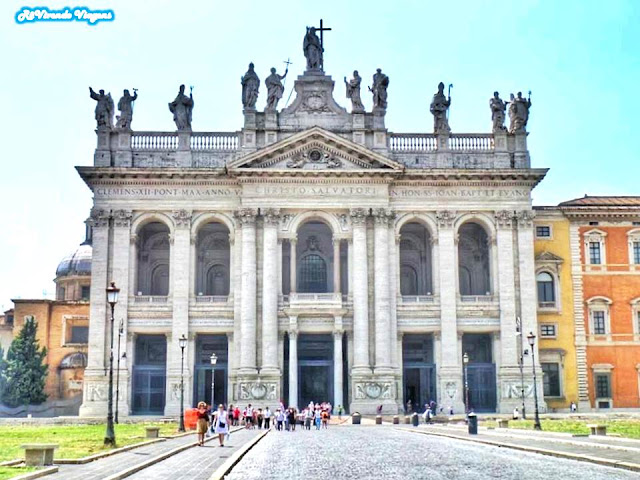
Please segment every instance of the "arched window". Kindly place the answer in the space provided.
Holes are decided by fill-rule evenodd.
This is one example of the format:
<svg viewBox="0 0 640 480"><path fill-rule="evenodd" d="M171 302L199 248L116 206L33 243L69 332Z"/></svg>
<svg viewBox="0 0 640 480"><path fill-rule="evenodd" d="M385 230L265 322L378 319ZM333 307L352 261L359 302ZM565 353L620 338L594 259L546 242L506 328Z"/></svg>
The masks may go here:
<svg viewBox="0 0 640 480"><path fill-rule="evenodd" d="M483 227L476 223L471 222L463 225L459 228L458 235L459 286L461 295L471 295L478 296L491 294L490 257L489 238Z"/></svg>
<svg viewBox="0 0 640 480"><path fill-rule="evenodd" d="M198 231L196 246L196 256L197 260L196 267L195 290L196 295L217 296L224 296L229 295L230 287L230 253L229 230L224 224L212 222L205 225Z"/></svg>
<svg viewBox="0 0 640 480"><path fill-rule="evenodd" d="M536 275L537 286L538 302L540 306L547 306L555 304L555 288L553 276L547 272L541 272Z"/></svg>
<svg viewBox="0 0 640 480"><path fill-rule="evenodd" d="M401 238L400 245L400 287L401 295L409 296L418 295L431 295L432 291L432 275L431 242L429 231L422 224L415 222L409 222L402 226L400 233Z"/></svg>
<svg viewBox="0 0 640 480"><path fill-rule="evenodd" d="M299 292L318 293L327 292L327 270L326 263L320 255L314 254L308 254L301 259L300 271L299 288Z"/></svg>
<svg viewBox="0 0 640 480"><path fill-rule="evenodd" d="M148 295L167 296L169 291L170 259L169 229L164 223L158 222L152 222L143 226L139 233L138 254L138 292L142 295Z"/></svg>

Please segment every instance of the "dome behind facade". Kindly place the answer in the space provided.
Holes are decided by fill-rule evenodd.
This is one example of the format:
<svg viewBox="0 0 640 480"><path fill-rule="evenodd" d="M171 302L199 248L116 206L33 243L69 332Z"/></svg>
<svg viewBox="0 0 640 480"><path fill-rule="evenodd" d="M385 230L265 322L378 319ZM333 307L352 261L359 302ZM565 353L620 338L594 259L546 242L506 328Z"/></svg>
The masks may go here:
<svg viewBox="0 0 640 480"><path fill-rule="evenodd" d="M85 243L83 243L71 254L63 258L56 270L56 278L67 276L86 275L91 275L92 249L92 245Z"/></svg>

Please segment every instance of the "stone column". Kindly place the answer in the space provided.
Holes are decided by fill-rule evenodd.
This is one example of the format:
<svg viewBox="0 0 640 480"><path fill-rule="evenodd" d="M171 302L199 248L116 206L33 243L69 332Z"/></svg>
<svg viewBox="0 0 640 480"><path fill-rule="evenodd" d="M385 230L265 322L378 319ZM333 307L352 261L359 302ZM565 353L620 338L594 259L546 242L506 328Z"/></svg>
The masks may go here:
<svg viewBox="0 0 640 480"><path fill-rule="evenodd" d="M254 209L244 208L235 213L237 219L242 225L242 270L241 291L242 299L240 313L240 329L241 333L240 348L240 366L239 373L249 375L257 373L256 366L256 298L257 294L256 261L256 217L257 213Z"/></svg>
<svg viewBox="0 0 640 480"><path fill-rule="evenodd" d="M241 338L241 320L242 296L241 292L242 274L242 230L240 227L240 222L236 222L234 227L235 233L234 237L235 239L232 252L235 268L232 272L232 281L234 284L234 295L233 299L234 313L234 349L233 368L232 372L235 377L240 366Z"/></svg>
<svg viewBox="0 0 640 480"><path fill-rule="evenodd" d="M229 273L230 271L229 280L229 289L228 302L233 303L235 287L234 283L233 273L236 267L235 264L235 236L233 232L229 232ZM195 268L194 270L194 279L195 277ZM195 249L194 251L194 258L195 256Z"/></svg>
<svg viewBox="0 0 640 480"><path fill-rule="evenodd" d="M114 229L113 240L112 279L120 289L119 300L115 307L114 344L114 373L116 377L118 341L121 341L121 355L126 348L127 331L128 309L128 302L133 293L129 284L130 252L130 240L131 236L130 229L132 214L131 210L115 210L113 214L113 225ZM129 373L126 361L120 361L120 391L118 405L119 416L127 416L129 412L128 401L130 396L128 391L129 379ZM123 324L123 333L121 338L119 335L119 325L121 320Z"/></svg>
<svg viewBox="0 0 640 480"><path fill-rule="evenodd" d="M277 231L280 215L278 209L266 209L262 214L264 219L263 254L262 311L262 357L261 374L270 375L279 375L277 351L278 317L278 290L277 286L278 278L278 246Z"/></svg>
<svg viewBox="0 0 640 480"><path fill-rule="evenodd" d="M371 373L369 361L369 324L368 301L368 278L367 237L366 224L368 213L365 209L357 208L350 211L353 229L353 317L354 357L353 374L362 374Z"/></svg>
<svg viewBox="0 0 640 480"><path fill-rule="evenodd" d="M342 330L333 331L334 341L334 402L333 404L336 408L339 404L344 406L343 395L343 354L342 350L343 334Z"/></svg>
<svg viewBox="0 0 640 480"><path fill-rule="evenodd" d="M333 279L334 293L340 293L341 289L340 282L340 239L333 238Z"/></svg>
<svg viewBox="0 0 640 480"><path fill-rule="evenodd" d="M453 227L456 212L448 211L438 211L436 217L438 222L439 268L441 319L441 338L440 347L441 365L439 366L440 378L439 388L445 404L451 404L457 412L464 411L462 375L462 359L458 344L457 317L458 266L456 260L456 252L457 244Z"/></svg>
<svg viewBox="0 0 640 480"><path fill-rule="evenodd" d="M401 362L398 356L398 344L397 315L398 276L399 260L399 235L396 235L393 226L389 229L389 263L389 272L390 276L389 280L390 290L389 296L390 300L390 327L391 361L391 366L399 373L399 366Z"/></svg>
<svg viewBox="0 0 640 480"><path fill-rule="evenodd" d="M189 298L191 239L190 227L192 214L184 209L172 213L175 225L171 250L171 278L172 282L171 297L173 311L171 335L167 336L168 345L167 352L167 377L165 415L174 415L179 414L179 396L172 393L179 390L181 365L180 366L181 352L179 345L179 338L183 335L189 337Z"/></svg>
<svg viewBox="0 0 640 480"><path fill-rule="evenodd" d="M389 246L389 221L394 215L384 208L375 209L374 216L375 225L374 236L374 281L375 329L375 373L390 374L391 366L391 337L390 320L391 316L389 295L390 289Z"/></svg>
<svg viewBox="0 0 640 480"><path fill-rule="evenodd" d="M83 403L79 411L80 416L101 416L106 415L107 407L107 378L105 374L106 360L105 352L107 343L109 341L107 325L110 320L110 308L106 301L106 289L108 285L109 255L109 227L110 211L101 209L93 208L91 212L89 222L93 229L92 246L93 251L92 258L88 355L88 363L85 371L84 382ZM128 303L128 298L121 298L119 302Z"/></svg>
<svg viewBox="0 0 640 480"><path fill-rule="evenodd" d="M513 229L514 211L502 210L495 213L497 233L498 271L493 273L498 275L498 282L500 309L500 327L502 338L500 343L502 351L500 355L504 369L499 373L507 375L511 374L519 374L518 361L518 353L516 333L516 312L514 258L513 241ZM509 368L513 368L514 372L508 372Z"/></svg>
<svg viewBox="0 0 640 480"><path fill-rule="evenodd" d="M289 331L289 406L297 406L298 400L298 366L297 343L297 331Z"/></svg>
<svg viewBox="0 0 640 480"><path fill-rule="evenodd" d="M297 254L297 238L292 238L289 240L290 244L290 294L296 293L297 289L297 262L296 258Z"/></svg>

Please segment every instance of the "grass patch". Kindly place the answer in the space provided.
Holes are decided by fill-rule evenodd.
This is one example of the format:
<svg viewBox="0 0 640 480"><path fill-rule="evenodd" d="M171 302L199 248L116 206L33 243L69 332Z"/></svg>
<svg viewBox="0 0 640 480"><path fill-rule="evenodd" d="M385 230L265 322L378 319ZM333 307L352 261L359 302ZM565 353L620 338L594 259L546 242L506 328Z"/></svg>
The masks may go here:
<svg viewBox="0 0 640 480"><path fill-rule="evenodd" d="M24 457L24 450L19 446L26 443L54 443L59 444L59 448L55 451L55 458L78 458L111 450L103 445L106 426L102 424L97 425L34 425L0 426L0 462ZM136 423L134 424L116 424L115 428L117 447L121 447L145 441L145 426L160 426L160 435L164 436L177 433L177 425L170 423ZM0 477L0 479L9 477Z"/></svg>
<svg viewBox="0 0 640 480"><path fill-rule="evenodd" d="M10 479L23 474L35 471L38 468L34 467L4 467L0 466L0 480Z"/></svg>
<svg viewBox="0 0 640 480"><path fill-rule="evenodd" d="M541 420L542 431L569 433L572 434L589 434L590 430L586 425L593 424L602 424L607 425L607 434L616 434L628 438L640 439L640 419L612 420L594 419L589 420L567 419L560 420L550 419L545 419ZM509 420L509 428L526 429L533 430L534 420ZM496 427L498 422L492 421L482 422L482 426L489 427Z"/></svg>

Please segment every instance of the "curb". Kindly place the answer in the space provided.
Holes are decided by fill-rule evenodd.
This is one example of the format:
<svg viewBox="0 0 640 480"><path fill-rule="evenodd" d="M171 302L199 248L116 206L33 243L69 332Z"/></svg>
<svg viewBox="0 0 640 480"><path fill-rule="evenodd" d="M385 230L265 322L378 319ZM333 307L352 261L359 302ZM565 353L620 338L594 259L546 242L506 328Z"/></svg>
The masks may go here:
<svg viewBox="0 0 640 480"><path fill-rule="evenodd" d="M633 471L640 472L640 464L622 461L617 461L604 458L570 453L525 446L482 439L464 437L450 434L436 432L418 431L412 429L398 428L398 430L419 434L445 437L474 443L485 444L500 447L509 448L522 451L556 457L597 464L604 466Z"/></svg>
<svg viewBox="0 0 640 480"><path fill-rule="evenodd" d="M183 451L196 446L198 442L193 442L175 448L139 464L133 466L127 469L107 477L103 480L120 480L128 477L140 471ZM217 436L213 436L205 439L205 444L217 438ZM239 429L230 431L233 433Z"/></svg>
<svg viewBox="0 0 640 480"><path fill-rule="evenodd" d="M239 449L218 468L208 480L223 480L226 475L233 469L250 449L254 446L266 435L272 430L270 429L259 435L247 443Z"/></svg>
<svg viewBox="0 0 640 480"><path fill-rule="evenodd" d="M137 448L160 442L165 441L169 438L173 438L172 436L167 438L162 438L154 439L135 444L129 445L104 452L91 455L75 459L54 459L54 464L63 465L69 464L74 465L82 465L96 460L114 455Z"/></svg>
<svg viewBox="0 0 640 480"><path fill-rule="evenodd" d="M51 466L43 469L17 476L18 477L12 477L12 480L29 480L39 478L51 474L58 472L59 467L55 466Z"/></svg>

